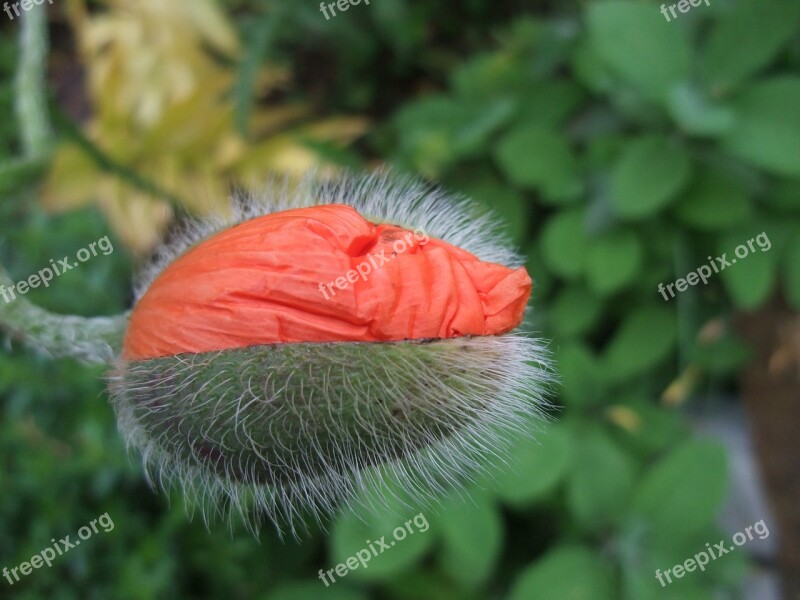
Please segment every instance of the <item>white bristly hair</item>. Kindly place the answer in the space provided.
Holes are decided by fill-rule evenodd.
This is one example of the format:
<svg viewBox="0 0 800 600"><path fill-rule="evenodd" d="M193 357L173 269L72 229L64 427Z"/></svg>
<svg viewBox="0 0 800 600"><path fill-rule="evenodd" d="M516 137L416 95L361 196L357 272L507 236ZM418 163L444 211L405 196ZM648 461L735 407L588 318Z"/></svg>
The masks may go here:
<svg viewBox="0 0 800 600"><path fill-rule="evenodd" d="M120 430L129 445L141 452L151 483L163 489L182 487L191 508L199 508L206 523L216 516L239 516L255 531L263 516L296 536L307 528L305 517L321 520L374 488L388 489L387 482L399 482L415 503L428 503L479 474L492 456L503 456L508 437L514 432L532 436L530 415L545 417L547 389L553 378L544 343L534 337L518 332L501 335L378 343L356 342L276 344L118 363L109 381ZM163 268L193 244L233 224L268 213L303 206L337 203L351 205L368 219L418 229L469 251L484 260L516 267L521 259L499 236L495 222L467 201L450 197L413 180L380 175L320 183L311 177L295 188L284 184L277 196L253 201L238 200L232 218L190 223L157 258L140 282L140 296Z"/></svg>

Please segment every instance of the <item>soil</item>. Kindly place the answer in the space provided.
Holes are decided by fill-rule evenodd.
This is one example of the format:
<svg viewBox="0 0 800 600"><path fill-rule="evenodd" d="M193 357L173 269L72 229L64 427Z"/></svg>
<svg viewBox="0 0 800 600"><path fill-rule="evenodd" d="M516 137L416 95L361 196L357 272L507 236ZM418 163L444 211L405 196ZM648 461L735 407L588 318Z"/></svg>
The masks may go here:
<svg viewBox="0 0 800 600"><path fill-rule="evenodd" d="M749 341L755 352L754 359L741 374L741 389L754 440L763 478L780 533L779 566L786 600L800 600L800 315L790 310L783 301L778 299L754 313L743 313L737 316L737 326L741 334Z"/></svg>

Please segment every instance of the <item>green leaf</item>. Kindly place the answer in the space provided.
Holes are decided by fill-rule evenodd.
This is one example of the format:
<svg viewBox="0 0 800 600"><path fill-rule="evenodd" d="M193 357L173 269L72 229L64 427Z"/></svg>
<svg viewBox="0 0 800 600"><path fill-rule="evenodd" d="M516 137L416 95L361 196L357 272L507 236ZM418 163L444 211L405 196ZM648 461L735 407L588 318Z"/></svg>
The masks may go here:
<svg viewBox="0 0 800 600"><path fill-rule="evenodd" d="M692 440L681 445L649 470L636 491L633 504L637 514L645 518L656 538L685 537L709 525L717 514L727 490L727 463L724 448L713 442Z"/></svg>
<svg viewBox="0 0 800 600"><path fill-rule="evenodd" d="M627 511L634 484L635 466L630 456L600 430L596 428L577 437L574 466L571 470L567 486L567 501L571 511L578 522L593 530L616 523Z"/></svg>
<svg viewBox="0 0 800 600"><path fill-rule="evenodd" d="M435 175L458 159L477 155L486 149L489 136L503 125L513 114L514 106L510 100L502 98L488 102L478 101L457 100L444 96L432 96L403 108L395 118L395 126L398 133L401 155L423 173Z"/></svg>
<svg viewBox="0 0 800 600"><path fill-rule="evenodd" d="M401 0L391 0L381 3L373 2L368 9L370 19L375 28L371 35L372 40L361 36L351 22L347 24L337 20L332 20L330 24L342 25L345 32L338 41L348 43L348 49L342 53L341 59L343 63L352 65L352 53L363 53L374 47L375 40L379 39L386 40L390 45L392 54L400 60L406 60L427 37L427 31L426 23L420 19L409 5ZM294 6L290 4L291 10L296 10ZM353 72L349 77L357 76Z"/></svg>
<svg viewBox="0 0 800 600"><path fill-rule="evenodd" d="M587 127L587 135L592 136L587 142L586 157L588 168L594 171L601 171L606 170L609 164L614 162L628 144L628 138L616 133L604 133L604 129L616 127L616 116L605 109L595 109L589 119L596 125Z"/></svg>
<svg viewBox="0 0 800 600"><path fill-rule="evenodd" d="M437 529L441 534L443 545L439 558L444 569L454 580L469 588L475 587L485 582L491 575L499 558L502 549L503 533L503 522L497 507L484 493L478 493L476 489L466 500L463 496L455 496L444 502L436 521Z"/></svg>
<svg viewBox="0 0 800 600"><path fill-rule="evenodd" d="M438 600L483 600L483 593L470 591L455 585L452 579L440 569L433 569L423 566L409 572L405 572L394 576L381 584L380 592L383 597L393 600L419 600L423 598L434 598Z"/></svg>
<svg viewBox="0 0 800 600"><path fill-rule="evenodd" d="M735 125L735 116L733 111L727 106L718 105L699 89L693 85L683 84L677 86L669 93L668 102L668 109L672 117L683 131L699 136L707 136L716 137L730 130Z"/></svg>
<svg viewBox="0 0 800 600"><path fill-rule="evenodd" d="M540 80L553 81L555 72L564 62L577 32L556 19L543 19L542 18L520 14L511 19L507 33L502 33L502 43L506 56L524 58L520 61L524 66L526 76L522 81L523 87L526 80L542 81Z"/></svg>
<svg viewBox="0 0 800 600"><path fill-rule="evenodd" d="M558 337L570 337L584 334L594 326L602 313L603 305L602 301L581 285L571 285L563 290L553 301L549 307L548 316L550 324Z"/></svg>
<svg viewBox="0 0 800 600"><path fill-rule="evenodd" d="M495 217L499 216L508 234L515 243L522 243L526 238L530 205L517 190L490 174L480 172L474 177L469 177L467 181L456 182L451 189L456 189L485 207L487 211L491 211Z"/></svg>
<svg viewBox="0 0 800 600"><path fill-rule="evenodd" d="M475 56L457 66L454 70L451 79L452 87L459 96L483 98L494 97L514 89L520 80L524 79L521 67L516 61L509 61L506 55L495 52Z"/></svg>
<svg viewBox="0 0 800 600"><path fill-rule="evenodd" d="M524 570L512 587L508 600L612 600L619 597L615 588L613 571L610 564L600 555L587 548L580 546L563 546L553 550Z"/></svg>
<svg viewBox="0 0 800 600"><path fill-rule="evenodd" d="M670 23L650 4L621 0L589 3L587 19L589 41L596 53L620 76L635 86L644 94L653 98L663 98L672 86L687 77L691 64L691 53L689 43L682 28Z"/></svg>
<svg viewBox="0 0 800 600"><path fill-rule="evenodd" d="M675 346L677 338L677 327L675 315L668 309L657 306L647 305L632 311L615 333L605 352L604 358L608 377L614 381L622 381L644 373L657 365L669 357Z"/></svg>
<svg viewBox="0 0 800 600"><path fill-rule="evenodd" d="M509 120L514 110L514 102L504 97L490 102L483 102L465 107L464 112L464 123L454 132L453 143L459 157L471 156L485 149L488 143L489 137Z"/></svg>
<svg viewBox="0 0 800 600"><path fill-rule="evenodd" d="M346 511L337 518L329 539L332 562L329 568L335 568L339 563L348 567L347 579L372 581L380 580L410 568L419 562L433 543L433 536L428 527L427 519L422 513L412 514L409 509L404 507L401 500L387 495L387 502L391 501L392 505L383 510L363 509L357 514L353 511ZM367 550L375 548L368 560L365 555L366 568L359 562L351 558L361 551ZM382 540L391 547L385 550L376 542ZM371 547L367 541L373 542ZM410 525L406 525L410 519Z"/></svg>
<svg viewBox="0 0 800 600"><path fill-rule="evenodd" d="M750 1L740 1L735 3L715 21L701 60L702 70L710 83L710 87L716 95L724 93L740 84L773 61L797 30L800 17L800 3L793 0L762 0L758 2Z"/></svg>
<svg viewBox="0 0 800 600"><path fill-rule="evenodd" d="M711 231L727 229L748 219L752 214L751 201L744 189L729 178L707 170L702 174L697 182L692 185L676 204L674 208L674 214L681 222L698 229Z"/></svg>
<svg viewBox="0 0 800 600"><path fill-rule="evenodd" d="M559 347L556 356L556 361L562 378L562 394L568 406L585 407L602 398L605 388L602 365L598 359L586 345L578 341Z"/></svg>
<svg viewBox="0 0 800 600"><path fill-rule="evenodd" d="M527 251L527 255L526 268L533 282L533 287L531 297L534 303L544 300L548 297L554 286L554 279L552 274L546 267L546 263L541 257L541 253L536 244L531 244Z"/></svg>
<svg viewBox="0 0 800 600"><path fill-rule="evenodd" d="M625 573L624 581L625 597L638 600L714 600L719 597L715 594L713 587L705 587L709 585L703 580L698 581L689 579L685 577L679 581L673 576L672 580L673 584L669 584L667 579L663 575L664 569L669 568L683 560L683 555L672 561L648 561L646 566L642 565L635 571ZM661 585L655 576L656 569L660 569L665 586ZM638 560L642 560L641 555L637 555ZM690 559L695 554L689 554Z"/></svg>
<svg viewBox="0 0 800 600"><path fill-rule="evenodd" d="M327 587L321 581L296 582L298 583L283 584L266 596L266 600L367 600L368 596L364 592L358 591L345 587L339 582L337 577L336 585L331 585L329 582Z"/></svg>
<svg viewBox="0 0 800 600"><path fill-rule="evenodd" d="M527 505L551 492L563 479L566 474L571 461L571 437L564 427L552 425L535 439L529 436L517 435L511 442L507 461L501 461L497 464L491 480L497 488L498 496L509 504L522 507Z"/></svg>
<svg viewBox="0 0 800 600"><path fill-rule="evenodd" d="M625 411L625 421L620 422L612 417L612 421L623 427L620 432L624 439L625 443L636 450L635 454L645 457L649 457L673 447L678 439L682 439L686 433L685 425L675 412L665 410L650 400L635 399L626 402L623 406L614 407L618 411Z"/></svg>
<svg viewBox="0 0 800 600"><path fill-rule="evenodd" d="M690 356L692 361L697 363L703 370L718 376L733 376L752 357L752 351L749 345L729 329L720 338L705 344L699 342L692 348Z"/></svg>
<svg viewBox="0 0 800 600"><path fill-rule="evenodd" d="M774 210L792 213L800 213L800 201L797 200L800 198L800 180L785 180L776 183L773 189L763 197L765 204Z"/></svg>
<svg viewBox="0 0 800 600"><path fill-rule="evenodd" d="M727 150L754 165L775 174L800 177L800 78L787 76L764 81L748 88L732 102L738 116L737 126L730 131L723 139L723 145Z"/></svg>
<svg viewBox="0 0 800 600"><path fill-rule="evenodd" d="M787 249L784 262L784 275L785 279L786 295L789 302L796 310L800 310L800 236L793 238Z"/></svg>
<svg viewBox="0 0 800 600"><path fill-rule="evenodd" d="M611 95L618 86L618 80L614 73L595 51L584 36L576 44L571 57L571 68L576 80L590 90L600 95Z"/></svg>
<svg viewBox="0 0 800 600"><path fill-rule="evenodd" d="M612 206L620 217L631 219L639 219L652 216L672 201L688 181L691 171L691 161L683 147L658 136L647 136L639 139L628 145L613 171L611 185Z"/></svg>
<svg viewBox="0 0 800 600"><path fill-rule="evenodd" d="M677 578L671 573L669 578L663 573L677 564L685 564L688 559L694 559L697 553L707 551L707 545L728 538L728 534L713 526L703 527L690 535L657 540L643 536L641 526L629 521L628 526L623 526L617 537L617 547L621 560L625 598L640 600L714 600L713 588L739 588L747 572L747 553L729 553L708 563L703 573L696 568L692 571L685 571L683 578ZM661 584L656 576L657 569L661 574Z"/></svg>
<svg viewBox="0 0 800 600"><path fill-rule="evenodd" d="M643 250L636 234L631 231L615 231L608 233L593 241L588 250L586 272L588 281L593 290L600 295L605 296L620 290L635 278L642 264L643 256Z"/></svg>
<svg viewBox="0 0 800 600"><path fill-rule="evenodd" d="M730 265L724 266L718 261L720 276L734 303L739 308L753 310L768 300L777 283L777 271L778 253L772 250L772 244L768 232L754 233L749 236L740 230L726 235L718 246L719 257L724 257Z"/></svg>
<svg viewBox="0 0 800 600"><path fill-rule="evenodd" d="M30 159L18 159L0 163L0 194L8 194L25 187L35 185L43 176L47 172L48 164L48 160L38 157Z"/></svg>
<svg viewBox="0 0 800 600"><path fill-rule="evenodd" d="M536 95L536 88L543 84L547 87L553 79L550 74L561 65L574 37L574 33L555 20L538 20L532 17L517 15L502 34L502 51L478 55L455 68L451 80L453 87L459 95L473 97L493 97L510 92L516 95L521 94L526 101L530 93Z"/></svg>
<svg viewBox="0 0 800 600"><path fill-rule="evenodd" d="M541 125L537 122L525 122L514 127L498 141L495 153L495 158L500 168L509 181L523 188L541 189L545 194L559 196L574 194L580 191L580 183L576 178L576 161L564 136L556 131Z"/></svg>
<svg viewBox="0 0 800 600"><path fill-rule="evenodd" d="M553 216L545 225L542 232L541 243L542 258L549 269L561 277L568 279L575 279L583 272L586 259L586 254L589 244L586 234L585 225L585 211L581 209L562 211Z"/></svg>
<svg viewBox="0 0 800 600"><path fill-rule="evenodd" d="M544 127L554 127L561 126L568 116L576 110L584 99L584 95L580 87L573 83L561 81L555 82L542 83L524 91L524 95L519 101L519 122L537 123Z"/></svg>

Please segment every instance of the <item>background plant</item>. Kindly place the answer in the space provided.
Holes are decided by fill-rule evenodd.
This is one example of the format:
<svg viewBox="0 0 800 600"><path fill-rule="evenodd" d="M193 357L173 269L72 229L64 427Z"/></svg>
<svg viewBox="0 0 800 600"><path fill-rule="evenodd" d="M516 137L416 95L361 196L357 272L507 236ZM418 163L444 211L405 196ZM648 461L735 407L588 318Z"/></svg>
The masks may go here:
<svg viewBox="0 0 800 600"><path fill-rule="evenodd" d="M618 0L580 4L465 1L444 6L385 0L326 22L316 6L277 1L267 12L257 3L244 0L221 3L236 28L242 54L214 66L230 122L244 140L256 133L252 119L273 100L254 93L256 74L267 59L293 77L283 93L320 119L344 115L371 118L372 128L349 147L295 133L287 138L329 162L362 169L382 160L464 192L503 215L515 240L530 257L536 324L552 344L563 382L556 422L536 438L515 440L511 465L495 464L464 500L456 494L428 516L430 531L407 540L327 590L316 576L420 511L402 507L402 489L397 493L399 520L388 512L361 520L346 513L302 543L284 545L266 530L259 545L245 533L187 522L176 495L171 508L148 490L138 467L124 455L96 370L68 361L51 362L16 348L0 358L2 483L0 563L17 564L52 536L108 510L117 525L115 532L13 590L18 597L100 597L367 598L698 598L734 592L747 568L745 552L730 554L705 571L662 590L653 575L725 536L714 523L728 490L726 455L719 445L693 439L686 415L737 392L737 377L752 354L733 326L735 316L755 311L777 295L800 310L800 5L790 0L716 2L667 25L655 4ZM47 171L49 195L60 196L57 164L19 161L25 139L16 120L0 122L1 225L0 260L17 280L109 231L107 221L92 207L46 216L36 201L41 174ZM60 279L58 285L29 296L47 309L86 315L113 315L128 308L131 262L120 252ZM774 245L666 303L656 285L670 282L765 230ZM127 204L107 186L132 185L127 170L83 179L79 197L102 196ZM186 111L207 143L187 152L193 169L214 171L204 152L224 139L198 114ZM18 69L15 23L3 25L0 59L4 82ZM74 33L55 17L51 24L52 60L75 60L69 41ZM88 135L89 142L147 181L164 184L156 174ZM14 113L11 83L0 86L0 108ZM51 105L66 107L52 75ZM151 141L154 149L170 147L167 133ZM97 156L83 155L89 172L95 172ZM75 139L61 121L58 139ZM256 153L253 168L273 164Z"/></svg>

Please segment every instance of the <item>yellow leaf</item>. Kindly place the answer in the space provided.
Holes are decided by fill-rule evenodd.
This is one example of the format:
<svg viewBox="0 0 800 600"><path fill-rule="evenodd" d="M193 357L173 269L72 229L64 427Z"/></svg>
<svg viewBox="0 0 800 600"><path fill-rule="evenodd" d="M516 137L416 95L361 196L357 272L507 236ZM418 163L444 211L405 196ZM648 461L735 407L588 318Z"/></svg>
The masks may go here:
<svg viewBox="0 0 800 600"><path fill-rule="evenodd" d="M295 102L271 106L255 105L251 117L254 141L243 140L236 130L231 94L235 83L234 70L210 55L208 48L236 59L241 50L232 25L212 0L100 0L101 9L88 11L85 0L66 0L68 14L87 72L87 91L95 111L85 135L112 160L180 199L189 212L202 213L227 211L229 187L260 186L270 172L301 174L318 164L320 158L301 142L306 138L345 144L366 131L367 122L360 118L331 119L315 123L303 123L309 112L307 105ZM116 175L102 172L78 149L67 145L58 152L46 185L45 204L53 208L66 208L96 201L122 240L136 251L145 251L154 244L171 215L169 206ZM288 85L291 79L285 68L266 64L257 75L255 88L259 96Z"/></svg>

